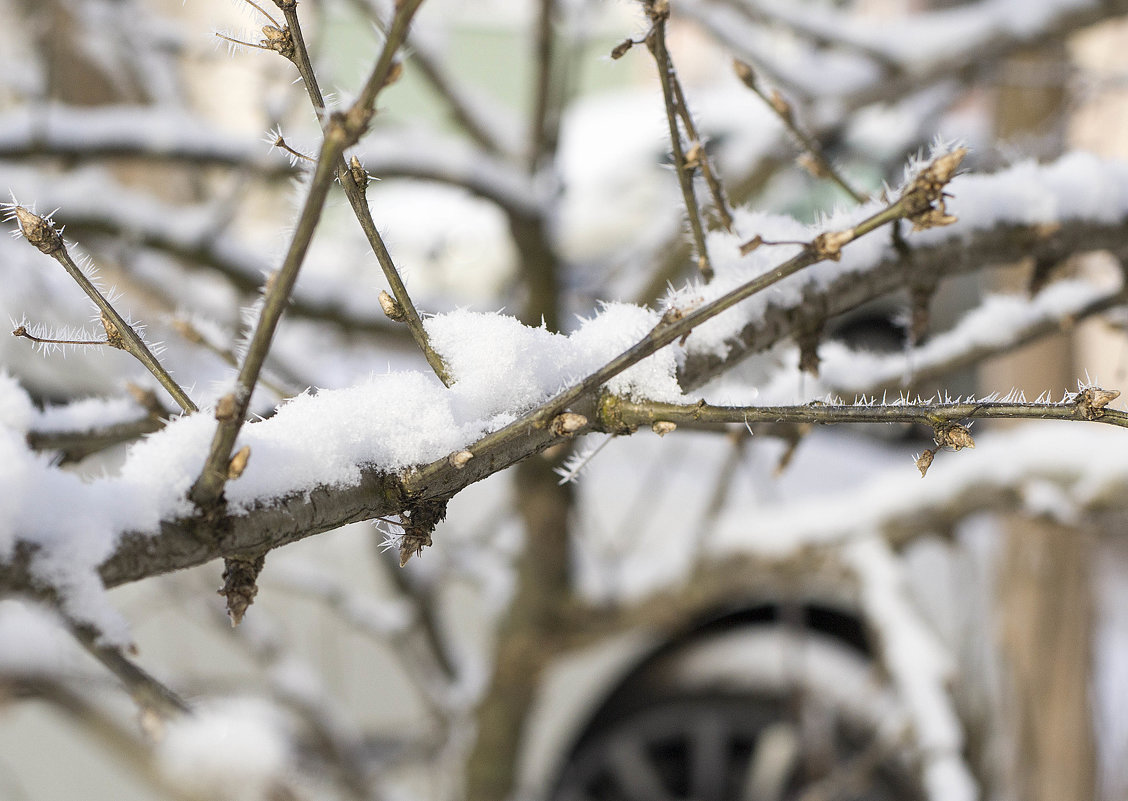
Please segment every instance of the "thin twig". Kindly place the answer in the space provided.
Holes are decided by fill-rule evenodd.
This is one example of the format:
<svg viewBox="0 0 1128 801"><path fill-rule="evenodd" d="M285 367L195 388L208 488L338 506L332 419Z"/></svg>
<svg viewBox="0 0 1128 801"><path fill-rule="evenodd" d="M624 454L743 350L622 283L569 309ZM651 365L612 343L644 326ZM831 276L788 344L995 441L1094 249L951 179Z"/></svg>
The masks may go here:
<svg viewBox="0 0 1128 801"><path fill-rule="evenodd" d="M472 453L492 449L528 436L531 429L559 428L564 434L576 434L586 429L588 423L564 419L568 407L586 397L590 398L607 382L630 367L690 333L698 326L754 295L820 261L841 258L841 247L898 219L910 219L919 229L949 224L957 219L947 214L944 204L944 189L966 153L962 148L935 159L920 171L898 199L846 230L821 234L805 246L799 254L717 298L688 311L671 309L648 334L635 344L580 381L567 388L502 429L487 435L467 449ZM434 467L429 466L412 475L404 484L410 487L423 486Z"/></svg>
<svg viewBox="0 0 1128 801"><path fill-rule="evenodd" d="M213 508L220 499L226 482L234 445L247 414L254 388L270 348L276 328L289 299L322 211L345 149L355 143L366 130L374 113L376 97L388 82L393 70L395 54L421 0L407 0L400 8L383 50L357 99L347 111L333 115L326 121L325 132L315 171L282 266L269 283L261 313L237 379L235 391L228 396L231 400L217 427L204 468L190 491L190 498L202 509ZM288 21L293 4L287 4ZM347 168L343 174L351 180ZM304 48L296 48L296 52L304 52Z"/></svg>
<svg viewBox="0 0 1128 801"><path fill-rule="evenodd" d="M11 204L7 209L9 217L16 220L21 234L39 250L55 259L95 304L101 312L101 321L107 336L107 344L126 351L143 364L185 412L191 413L199 410L195 404L164 368L129 323L123 318L83 272L70 255L60 232L56 230L49 217L40 216L17 204Z"/></svg>
<svg viewBox="0 0 1128 801"><path fill-rule="evenodd" d="M166 421L151 415L147 415L139 419L81 431L29 431L26 437L29 449L43 451L57 451L60 455L60 463L76 462L81 460L87 456L115 445L136 440L146 434L155 432L164 427Z"/></svg>
<svg viewBox="0 0 1128 801"><path fill-rule="evenodd" d="M646 37L646 44L656 63L664 100L673 160L695 245L697 267L706 280L711 280L713 272L705 242L705 233L693 185L693 178L682 143L678 122L677 100L674 88L674 67L666 46L665 27L669 13L668 3L643 0L647 13L653 24Z"/></svg>
<svg viewBox="0 0 1128 801"><path fill-rule="evenodd" d="M421 613L416 615L402 626L383 626L374 624L366 606L370 600L339 582L307 581L302 578L276 574L271 582L295 596L301 596L321 602L342 622L371 640L389 647L395 654L435 725L445 728L449 723L449 710L443 705L456 675L444 658L445 652L440 642L431 638L436 631L422 628L426 621ZM406 571L391 569L386 571L388 577L396 584ZM422 611L413 596L409 602L414 612Z"/></svg>
<svg viewBox="0 0 1128 801"><path fill-rule="evenodd" d="M693 527L691 534L692 542L689 550L694 555L697 562L696 568L700 568L705 552L701 545L707 542L716 526L721 514L727 506L733 489L737 485L740 474L739 468L747 452L747 447L752 437L751 429L742 428L730 431L729 446L725 460L715 474L713 490L702 512L699 516L700 524Z"/></svg>
<svg viewBox="0 0 1128 801"><path fill-rule="evenodd" d="M826 33L807 23L806 18L815 15L795 16L772 14L758 9L753 5L737 0L713 0L713 2L726 6L754 23L772 26L782 26L820 48L831 47L854 51L878 64L887 73L903 73L903 66L888 54L855 39L844 38ZM818 18L825 20L825 13Z"/></svg>
<svg viewBox="0 0 1128 801"><path fill-rule="evenodd" d="M68 628L77 641L93 656L118 678L143 714L154 714L164 720L173 719L191 711L189 706L173 691L130 660L118 647L106 645L100 642L100 634L89 625L68 620Z"/></svg>
<svg viewBox="0 0 1128 801"><path fill-rule="evenodd" d="M443 67L439 53L420 36L410 36L410 61L438 95L444 99L460 129L481 147L495 155L503 155L507 150L500 134L486 117L479 112L474 102ZM387 12L391 5L371 0L350 0L354 5L369 15L386 36L388 28L386 18L391 15Z"/></svg>
<svg viewBox="0 0 1128 801"><path fill-rule="evenodd" d="M535 41L535 63L536 67L532 111L529 122L529 140L528 171L534 174L552 148L549 127L550 107L552 103L554 68L554 51L553 18L556 8L555 0L539 0Z"/></svg>
<svg viewBox="0 0 1128 801"><path fill-rule="evenodd" d="M384 274L403 319L431 368L444 384L450 386L452 380L441 357L432 347L417 310L388 251L371 215L365 194L368 177L355 157L351 165L345 165L343 151L336 156L336 173L355 215ZM324 98L316 82L294 3L282 5L286 18L288 31L295 44L292 60L298 69L315 110L320 114L325 110ZM385 40L385 47L373 73L381 72L385 83L394 78L398 63L392 60L396 52L405 39L411 18L423 0L410 0L398 8ZM371 79L354 106L354 110L368 92L368 88L372 83ZM370 103L374 104L376 92L383 88L382 84L371 95Z"/></svg>
<svg viewBox="0 0 1128 801"><path fill-rule="evenodd" d="M865 203L869 199L867 195L855 189L825 155L819 142L802 129L796 120L792 106L775 89L769 94L759 85L752 67L739 59L733 59L734 70L739 79L764 102L779 118L798 141L810 160L810 171L817 177L829 178L858 203Z"/></svg>
<svg viewBox="0 0 1128 801"><path fill-rule="evenodd" d="M77 731L84 733L86 742L96 745L132 771L131 775L140 779L153 789L155 797L172 801L200 801L200 795L190 792L178 783L171 780L159 769L150 744L136 736L136 726L120 721L121 716L106 709L104 705L93 703L89 686L73 689L58 678L37 673L26 675L0 675L0 692L6 698L34 697L47 702L53 709L66 715Z"/></svg>
<svg viewBox="0 0 1128 801"><path fill-rule="evenodd" d="M712 196L714 205L723 227L731 233L733 226L733 219L725 192L719 176L715 171L705 146L705 142L698 130L689 109L680 81L676 73L671 69L670 79L674 90L677 110L686 131L687 138L693 143L693 151L691 161L699 167Z"/></svg>
<svg viewBox="0 0 1128 801"><path fill-rule="evenodd" d="M84 347L93 346L110 346L109 340L85 340L65 339L43 338L30 333L24 325L20 325L12 331L12 335L18 338L24 338L35 343L45 345L67 345Z"/></svg>
<svg viewBox="0 0 1128 801"><path fill-rule="evenodd" d="M217 356L230 366L239 367L237 355L232 349L223 347L214 343L186 318L178 317L171 321L172 328L188 342L201 347ZM285 387L265 376L260 376L259 383L283 399L290 398L298 394L302 390ZM293 376L289 376L286 380L295 387L303 384ZM276 370L277 364L268 369Z"/></svg>

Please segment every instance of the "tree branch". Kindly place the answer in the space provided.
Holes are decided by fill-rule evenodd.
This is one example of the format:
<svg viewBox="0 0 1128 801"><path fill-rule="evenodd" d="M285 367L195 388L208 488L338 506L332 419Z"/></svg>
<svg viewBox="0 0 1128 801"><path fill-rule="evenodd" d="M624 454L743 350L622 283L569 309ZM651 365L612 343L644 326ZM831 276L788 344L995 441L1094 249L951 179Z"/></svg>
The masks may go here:
<svg viewBox="0 0 1128 801"><path fill-rule="evenodd" d="M391 319L406 323L414 340L434 372L448 387L452 381L441 358L431 345L417 310L406 289L371 215L365 194L369 177L356 157L346 166L342 151L334 157L337 177L344 190L356 217L392 291L396 305L385 309ZM423 0L414 0L398 6L386 39L383 51L373 73L384 75L377 91L397 78L402 65L393 60L396 52L406 39L411 19ZM295 3L283 2L281 6L286 16L288 30L296 46L291 59L297 67L315 110L320 114L325 110L324 99L317 84L304 42ZM369 116L373 112L376 95L373 91L367 107ZM368 92L373 83L371 77L362 95Z"/></svg>
<svg viewBox="0 0 1128 801"><path fill-rule="evenodd" d="M644 0L644 6L653 26L646 36L646 44L655 61L662 89L670 139L672 157L696 250L696 265L705 280L711 280L713 273L705 240L705 232L694 190L692 173L689 168L687 156L683 147L678 121L677 99L675 89L676 77L672 61L666 47L665 28L669 15L669 4L664 0Z"/></svg>
<svg viewBox="0 0 1128 801"><path fill-rule="evenodd" d="M185 412L196 412L198 408L160 363L134 329L116 310L72 259L60 234L48 218L37 215L20 205L10 204L7 209L11 218L16 220L21 233L28 242L47 255L55 259L95 304L101 312L101 321L107 336L107 344L126 351L145 366Z"/></svg>
<svg viewBox="0 0 1128 801"><path fill-rule="evenodd" d="M856 308L869 299L888 294L906 286L912 276L926 276L935 281L983 269L984 265L1013 263L1029 258L1059 263L1072 254L1108 250L1118 257L1128 256L1122 222L1100 223L1077 220L1055 227L1015 225L999 225L991 229L953 237L940 243L914 246L910 276L900 255L892 255L862 273L843 274L820 287L811 287L803 302L817 305L830 318ZM687 391L702 385L750 355L764 351L794 334L801 315L800 304L770 304L756 320L750 322L731 338L724 358L712 353L690 353L678 372L679 383Z"/></svg>
<svg viewBox="0 0 1128 801"><path fill-rule="evenodd" d="M664 422L682 425L733 423L879 423L908 422L925 424L941 432L962 420L985 419L1023 419L1088 421L1128 428L1128 413L1103 407L1120 395L1119 391L1088 388L1055 403L982 401L948 402L903 399L890 403L833 404L817 402L793 406L715 406L702 402L686 405L606 397L600 406L600 426L612 433L629 433L641 426L652 426ZM939 443L957 449L974 446L969 436L964 445L957 441Z"/></svg>
<svg viewBox="0 0 1128 801"><path fill-rule="evenodd" d="M247 415L252 393L271 345L274 333L291 294L333 181L338 174L343 152L364 134L374 112L376 96L387 84L392 74L395 54L421 0L407 0L400 7L385 46L357 99L347 111L331 116L326 123L324 138L314 174L286 256L280 269L270 282L260 316L237 379L235 391L226 397L231 399L216 410L219 421L205 465L189 494L190 499L201 509L212 509L220 500L228 475L235 441ZM347 169L341 178L352 178Z"/></svg>

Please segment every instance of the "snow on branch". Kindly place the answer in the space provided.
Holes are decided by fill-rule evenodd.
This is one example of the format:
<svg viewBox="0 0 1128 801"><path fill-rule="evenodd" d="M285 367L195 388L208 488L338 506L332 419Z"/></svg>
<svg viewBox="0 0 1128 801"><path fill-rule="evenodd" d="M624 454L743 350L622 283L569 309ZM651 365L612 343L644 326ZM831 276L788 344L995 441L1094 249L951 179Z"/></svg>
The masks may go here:
<svg viewBox="0 0 1128 801"><path fill-rule="evenodd" d="M743 285L761 286L760 277L790 260L814 267L814 280L832 288L840 271L865 288L857 298L888 291L905 280L905 269L891 267L890 245L871 236L842 247L879 220L894 219L887 210L859 209L860 218L840 219L805 245L759 248L742 261L734 254L713 283L693 290L712 294L695 305L673 306L664 314L623 304L610 304L568 336L525 326L509 316L458 311L426 320L428 334L450 368L454 383L447 389L431 374L397 373L375 376L352 388L303 395L284 404L271 418L243 427L232 447L250 447L253 455L240 478L226 483L227 512L215 520L200 518L184 496L206 453L214 425L205 413L182 418L131 448L119 473L83 483L30 452L24 439L31 416L6 417L0 517L0 582L2 589L54 587L76 616L106 613L95 600L96 589L198 564L222 555L261 552L353 521L399 515L442 503L465 487L557 443L602 426L598 398L605 389L624 398L684 404L687 385L677 381L703 352L722 365L740 357L746 347L728 340L769 313L760 293L741 303L722 298L744 296ZM1074 155L1047 167L1024 166L998 176L955 179L947 210L975 201L980 219L914 235L934 241L951 259L977 253L984 241L1009 254L1008 238L1022 232L1063 255L1097 246L1120 248L1119 222L1128 207L1124 167ZM28 406L22 391L11 380L0 382L0 410ZM776 218L760 217L765 234L809 235L807 228ZM58 497L68 497L66 520L86 519L80 544L63 520L50 513ZM797 304L803 291L785 282L775 284L774 299ZM901 215L931 214L936 208L897 201ZM776 339L793 330L776 316ZM841 244L829 234L852 231ZM882 281L867 281L867 271L880 273Z"/></svg>
<svg viewBox="0 0 1128 801"><path fill-rule="evenodd" d="M1123 236L1123 221L1128 218L1128 165L1105 161L1085 153L1072 153L1047 166L1024 162L992 175L958 175L948 186L947 212L959 219L950 225L909 235L907 256L889 239L870 237L843 251L841 261L824 262L741 304L739 308L696 329L686 340L686 357L679 367L679 382L687 390L697 387L750 354L763 351L799 330L813 307L823 320L849 310L870 299L903 288L931 291L941 279L1027 258L1054 264L1075 253L1108 250L1117 256L1128 255ZM738 238L714 233L716 279L708 285L692 284L671 294L667 302L673 306L704 302L775 268L781 252L791 253L794 246L760 247L742 258ZM771 241L806 240L810 230L790 219L775 215L738 213L737 227ZM826 220L826 226L844 226L872 211L873 203Z"/></svg>
<svg viewBox="0 0 1128 801"><path fill-rule="evenodd" d="M976 447L969 430L958 421L978 419L1010 419L1069 420L1097 422L1128 428L1128 413L1104 407L1121 395L1119 391L1089 387L1068 395L1060 403L983 400L952 401L901 397L889 401L864 398L852 404L837 404L818 401L796 406L714 406L702 401L692 404L672 404L653 401L635 401L607 396L600 405L601 424L616 434L630 433L643 425L654 428L664 423L687 426L732 423L749 425L764 422L787 423L856 423L915 422L933 427L937 444L954 450Z"/></svg>
<svg viewBox="0 0 1128 801"><path fill-rule="evenodd" d="M826 343L821 350L820 382L837 394L877 395L887 390L894 390L908 382L917 383L978 363L988 357L1031 342L1043 336L1067 329L1079 321L1121 305L1125 299L1121 280L1114 288L1098 287L1084 280L1062 280L1047 287L1031 298L1013 295L989 295L950 330L937 335L906 353L884 354L852 351L837 343ZM768 390L760 394L773 397L778 393Z"/></svg>
<svg viewBox="0 0 1128 801"><path fill-rule="evenodd" d="M1123 509L1128 479L1128 453L1119 438L1095 428L1044 424L978 436L974 458L949 460L933 467L924 481L913 469L896 468L876 478L861 490L821 496L818 504L788 508L770 507L758 509L752 526L747 515L734 510L721 518L712 545L720 552L738 551L780 556L811 548L838 547L878 532L897 549L929 533L945 533L967 516L981 510L1015 510L1074 519L1080 510L1096 513L1106 509ZM1071 498L1070 506L1048 509L1046 486L1060 487L1059 499Z"/></svg>
<svg viewBox="0 0 1128 801"><path fill-rule="evenodd" d="M1128 12L1126 0L1041 0L1019 3L1008 0L986 0L872 25L872 19L828 9L810 15L786 0L757 2L757 13L751 17L734 3L698 0L679 6L742 59L750 61L793 92L825 103L825 116L837 119L870 104L891 101L951 78L966 78L975 74L975 67L986 67L1022 49L1063 40L1078 29ZM807 38L810 46L779 49L771 20L799 31L799 38ZM840 48L824 47L840 41Z"/></svg>
<svg viewBox="0 0 1128 801"><path fill-rule="evenodd" d="M202 122L199 117L169 106L124 106L76 107L53 103L43 103L0 113L0 158L11 160L48 156L64 156L75 159L92 160L118 157L163 159L237 167L249 167L269 173L286 174L292 173L284 162L271 158L264 148L242 137L224 133Z"/></svg>
<svg viewBox="0 0 1128 801"><path fill-rule="evenodd" d="M78 108L57 103L13 110L0 114L0 158L9 162L46 156L64 157L78 163L115 158L152 159L249 169L264 177L290 177L298 172L290 162L273 155L258 143L219 131L180 111L164 107L131 106ZM356 151L373 175L389 178L412 178L459 186L508 210L530 212L541 202L527 177L501 158L432 132L414 131L377 131L367 135Z"/></svg>
<svg viewBox="0 0 1128 801"><path fill-rule="evenodd" d="M132 324L120 315L108 299L72 258L61 234L49 216L41 216L13 202L2 206L6 221L16 221L19 231L27 242L57 261L95 304L100 313L100 322L106 334L105 344L128 352L146 367L185 412L191 413L199 409L163 366Z"/></svg>
<svg viewBox="0 0 1128 801"><path fill-rule="evenodd" d="M875 535L852 543L843 550L844 561L853 569L859 585L862 610L876 639L881 662L888 672L905 703L910 734L916 741L916 752L922 755L925 790L930 801L975 801L978 796L976 785L961 754L964 744L963 728L947 688L955 673L954 661L917 611L905 585L905 578L888 543Z"/></svg>

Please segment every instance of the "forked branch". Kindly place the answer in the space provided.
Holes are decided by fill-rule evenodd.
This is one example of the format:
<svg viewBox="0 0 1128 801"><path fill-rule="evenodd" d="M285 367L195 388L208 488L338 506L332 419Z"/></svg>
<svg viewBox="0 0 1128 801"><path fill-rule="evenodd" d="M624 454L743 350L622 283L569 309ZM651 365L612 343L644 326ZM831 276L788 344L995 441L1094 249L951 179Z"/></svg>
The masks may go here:
<svg viewBox="0 0 1128 801"><path fill-rule="evenodd" d="M101 322L106 334L106 344L126 351L144 365L184 411L190 413L199 410L196 405L165 369L134 329L119 313L73 260L60 233L49 218L35 214L23 206L14 203L7 206L7 217L16 221L20 232L28 242L57 261L99 309ZM26 337L27 332L17 328L15 334ZM102 344L98 343L76 343L81 344Z"/></svg>
<svg viewBox="0 0 1128 801"><path fill-rule="evenodd" d="M200 509L211 509L219 502L232 467L232 455L237 437L247 415L252 394L271 346L276 329L293 289L333 181L339 174L345 149L355 144L365 132L374 113L376 97L394 76L395 55L422 0L408 0L400 6L385 46L358 97L348 110L331 115L326 122L324 136L315 171L282 266L269 282L261 313L237 379L234 391L221 400L217 408L218 425L204 467L188 495ZM295 3L283 3L282 7L290 14ZM346 169L343 176L351 176Z"/></svg>

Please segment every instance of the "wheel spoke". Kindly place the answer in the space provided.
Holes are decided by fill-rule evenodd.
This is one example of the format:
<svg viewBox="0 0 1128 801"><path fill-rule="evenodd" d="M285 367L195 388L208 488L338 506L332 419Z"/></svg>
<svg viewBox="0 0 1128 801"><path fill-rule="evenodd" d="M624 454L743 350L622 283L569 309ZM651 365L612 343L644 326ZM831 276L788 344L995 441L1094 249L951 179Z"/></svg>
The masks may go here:
<svg viewBox="0 0 1128 801"><path fill-rule="evenodd" d="M779 801L783 798L788 779L793 772L800 756L800 739L794 726L786 722L778 722L764 728L758 735L743 783L740 801Z"/></svg>
<svg viewBox="0 0 1128 801"><path fill-rule="evenodd" d="M689 747L690 771L690 801L723 801L723 796L727 763L727 728L719 717L713 714L704 714L694 721L689 731L690 740Z"/></svg>

